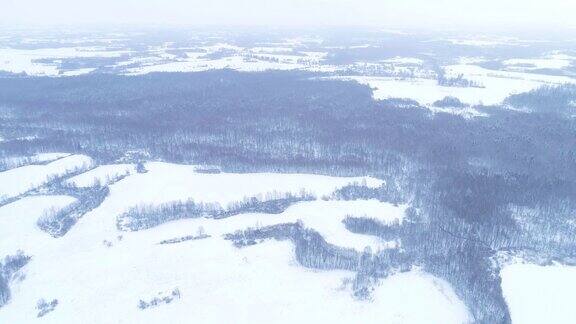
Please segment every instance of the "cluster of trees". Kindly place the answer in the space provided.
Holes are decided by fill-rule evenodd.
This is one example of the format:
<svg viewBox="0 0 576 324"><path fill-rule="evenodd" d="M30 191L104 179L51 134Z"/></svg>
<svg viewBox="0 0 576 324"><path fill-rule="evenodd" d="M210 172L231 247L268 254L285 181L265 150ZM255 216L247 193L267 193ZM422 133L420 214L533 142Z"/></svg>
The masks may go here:
<svg viewBox="0 0 576 324"><path fill-rule="evenodd" d="M82 216L99 206L109 194L109 188L98 184L92 187L84 188L80 188L69 186L59 186L56 182L55 187L50 188L52 193L56 193L69 195L75 197L77 200L71 204L61 209L52 209L46 210L43 214L37 221L37 226L43 231L56 238L63 236L71 229Z"/></svg>
<svg viewBox="0 0 576 324"><path fill-rule="evenodd" d="M461 108L466 107L466 104L462 103L458 98L449 96L447 96L442 99L436 101L432 104L435 105L433 106L440 107Z"/></svg>
<svg viewBox="0 0 576 324"><path fill-rule="evenodd" d="M14 275L30 261L31 257L24 255L23 251L18 251L18 253L14 255L10 255L5 257L0 263L0 308L6 304L9 300L11 296L9 284L14 279Z"/></svg>
<svg viewBox="0 0 576 324"><path fill-rule="evenodd" d="M136 231L151 228L170 221L181 219L202 217L223 218L245 213L260 213L277 214L281 213L292 204L302 201L313 200L315 197L304 191L298 194L288 193L272 193L259 197L247 197L240 201L231 202L225 208L217 203L210 203L196 202L191 199L183 202L179 201L172 202L156 205L144 205L131 208L117 218L117 225L118 229L128 231Z"/></svg>
<svg viewBox="0 0 576 324"><path fill-rule="evenodd" d="M163 304L168 304L176 300L181 298L181 294L179 289L175 288L170 292L166 294L161 293L160 292L158 297L155 297L148 301L142 300L141 299L138 303L138 307L141 311L142 310L152 307L156 307Z"/></svg>
<svg viewBox="0 0 576 324"><path fill-rule="evenodd" d="M362 254L354 250L340 247L327 243L321 235L312 229L305 228L301 222L275 225L259 228L250 228L225 235L226 239L231 240L235 246L240 248L256 244L266 239L289 240L294 244L297 261L302 265L309 268L327 270L346 270L356 272L356 276L351 283L351 287L355 296L361 299L369 299L376 279L385 277L394 272L408 271L411 265L408 255L404 255L396 249L380 251L375 255L368 247Z"/></svg>
<svg viewBox="0 0 576 324"><path fill-rule="evenodd" d="M331 270L335 269L356 270L358 265L359 255L355 250L341 248L330 244L325 241L320 234L310 229L305 228L301 222L297 223L291 223L275 225L259 228L251 228L233 233L226 234L225 238L232 241L236 247L242 247L256 244L267 239L286 240L290 240L294 243L297 260L304 266L317 269Z"/></svg>
<svg viewBox="0 0 576 324"><path fill-rule="evenodd" d="M221 205L214 203L197 203L192 200L184 202L179 201L154 205L142 205L133 207L124 213L118 216L117 221L117 226L119 230L128 231L135 231L147 229L157 226L170 221L188 218L207 217L222 210Z"/></svg>
<svg viewBox="0 0 576 324"><path fill-rule="evenodd" d="M37 303L36 308L38 312L37 316L38 318L43 317L47 314L55 310L55 309L58 304L58 300L56 299L51 300L53 301L48 302L44 299L40 299Z"/></svg>
<svg viewBox="0 0 576 324"><path fill-rule="evenodd" d="M475 81L466 79L463 74L459 74L458 76L454 77L448 77L443 73L439 73L437 76L438 85L446 87L454 87L471 88L469 87L478 88L483 88L485 86Z"/></svg>
<svg viewBox="0 0 576 324"><path fill-rule="evenodd" d="M533 112L564 115L568 117L572 117L576 115L576 85L570 84L564 84L566 85L554 86L544 86L528 92L513 95L506 99L505 104L515 108Z"/></svg>

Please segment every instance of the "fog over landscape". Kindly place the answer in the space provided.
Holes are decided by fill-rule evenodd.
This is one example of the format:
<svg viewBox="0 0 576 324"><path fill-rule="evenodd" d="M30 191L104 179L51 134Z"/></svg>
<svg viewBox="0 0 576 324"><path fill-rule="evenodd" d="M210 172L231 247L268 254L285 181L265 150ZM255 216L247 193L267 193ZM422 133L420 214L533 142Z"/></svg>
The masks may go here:
<svg viewBox="0 0 576 324"><path fill-rule="evenodd" d="M197 25L288 26L294 27L313 26L364 26L418 28L425 29L432 27L439 27L456 30L463 28L494 31L504 28L522 29L559 28L576 27L573 14L576 9L576 2L569 0L486 0L482 1L470 0L405 0L401 1L385 0L216 0L209 1L197 0L103 0L99 1L83 0L54 0L49 2L40 0L3 0L0 21L4 25L20 24L25 25L102 24L162 24Z"/></svg>
<svg viewBox="0 0 576 324"><path fill-rule="evenodd" d="M135 1L5 0L0 3L0 323L422 323L557 323L576 324L576 86L576 2L559 0L459 1L294 0Z"/></svg>

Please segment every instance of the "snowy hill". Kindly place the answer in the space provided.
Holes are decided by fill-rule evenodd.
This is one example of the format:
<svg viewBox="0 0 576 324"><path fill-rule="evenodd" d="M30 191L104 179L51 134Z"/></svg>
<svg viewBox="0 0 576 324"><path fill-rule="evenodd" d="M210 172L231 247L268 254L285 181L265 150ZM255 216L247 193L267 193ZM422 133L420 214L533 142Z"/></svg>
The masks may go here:
<svg viewBox="0 0 576 324"><path fill-rule="evenodd" d="M351 271L310 269L298 263L293 244L288 241L266 240L245 248L238 248L225 236L242 230L267 227L278 224L301 223L303 227L318 232L331 246L355 250L359 253L367 246L374 250L400 248L402 242L384 242L377 238L348 232L342 222L345 217L367 217L384 223L403 221L405 207L371 200L339 201L328 198L332 193L345 185L356 184L378 187L382 182L372 178L340 178L299 174L215 174L195 173L196 166L150 163L146 167L147 173L130 175L111 185L109 195L100 206L84 215L64 237L54 238L40 230L36 223L46 212L66 207L75 201L71 196L32 195L0 207L0 253L5 256L22 252L32 259L8 281L12 297L0 311L0 321L8 323L60 323L80 321L88 323L158 323L166 320L176 323L192 318L204 323L303 322L394 322L426 323L430 322L463 323L469 316L465 307L446 282L416 269L389 277L376 285L369 300L354 299L351 283L354 277ZM226 204L244 197L263 197L272 192L297 192L302 190L318 198L308 201L296 202L278 214L242 213L217 220L209 216L178 220L142 231L126 232L116 227L116 220L128 208L142 204L160 205L165 202L193 199L198 202ZM50 309L52 300L58 300L54 309L39 316L43 309ZM45 305L37 310L38 301L45 301Z"/></svg>

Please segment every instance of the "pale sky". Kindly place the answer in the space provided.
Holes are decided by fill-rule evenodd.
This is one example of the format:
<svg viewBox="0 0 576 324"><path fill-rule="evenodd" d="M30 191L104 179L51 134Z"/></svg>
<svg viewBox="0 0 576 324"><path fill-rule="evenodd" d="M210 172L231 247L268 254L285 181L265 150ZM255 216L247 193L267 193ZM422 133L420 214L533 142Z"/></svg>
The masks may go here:
<svg viewBox="0 0 576 324"><path fill-rule="evenodd" d="M392 27L453 27L494 28L530 26L534 28L545 27L574 27L576 23L576 0L0 0L0 24L4 25L113 24L241 25L310 26L358 25Z"/></svg>

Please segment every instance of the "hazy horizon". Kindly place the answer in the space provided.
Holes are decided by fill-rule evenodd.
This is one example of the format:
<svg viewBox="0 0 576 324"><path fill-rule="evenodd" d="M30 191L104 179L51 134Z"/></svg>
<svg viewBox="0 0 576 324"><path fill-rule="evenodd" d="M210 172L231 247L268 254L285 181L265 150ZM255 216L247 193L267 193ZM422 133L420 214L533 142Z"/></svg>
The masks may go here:
<svg viewBox="0 0 576 324"><path fill-rule="evenodd" d="M552 0L548 1L534 0L522 1L518 0L500 1L440 0L436 1L408 0L400 2L368 0L353 1L349 0L313 0L309 1L299 0L283 1L261 0L215 0L210 2L175 0L162 1L158 0L145 0L141 1L129 0L122 1L104 0L98 2L63 0L57 0L48 2L37 0L8 0L0 4L0 25L9 26L22 26L118 24L146 25L227 26L325 27L342 26L366 26L387 28L434 29L463 29L491 31L509 29L571 29L576 27L571 15L576 9L576 2L563 0Z"/></svg>

